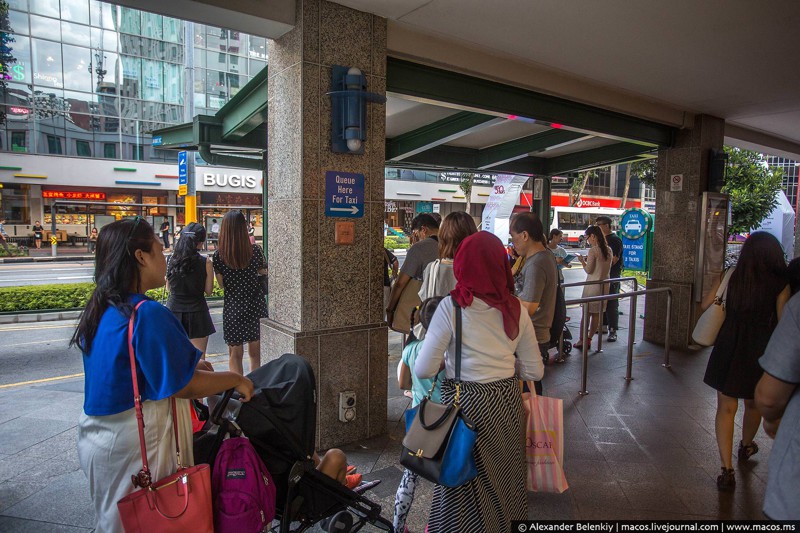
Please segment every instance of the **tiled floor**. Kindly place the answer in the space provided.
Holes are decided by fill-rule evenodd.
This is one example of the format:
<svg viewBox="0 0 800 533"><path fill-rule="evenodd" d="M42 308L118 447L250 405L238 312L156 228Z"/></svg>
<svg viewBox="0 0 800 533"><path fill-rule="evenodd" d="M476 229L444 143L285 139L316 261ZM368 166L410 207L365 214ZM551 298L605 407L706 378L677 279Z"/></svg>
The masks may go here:
<svg viewBox="0 0 800 533"><path fill-rule="evenodd" d="M570 489L562 494L529 494L529 518L550 519L580 518L675 519L760 519L771 443L761 431L757 439L762 450L748 465L737 466L737 489L730 495L717 492L714 481L720 467L713 431L715 392L701 383L708 352L672 353L672 369L661 367L662 348L639 341L634 351L633 382L625 382L625 334L623 330L618 343L604 345L605 353L589 354L589 395L579 397L581 362L577 352L562 365L551 364L546 368L545 395L563 398L565 423L565 466ZM81 409L82 381L78 379L0 391L0 531L90 531L93 526L93 513L86 481L78 465L75 449L76 421ZM342 447L367 479L379 478L383 482L369 494L383 505L384 516L391 519L395 492L402 473L397 463L403 431L401 417L409 402L396 387L394 376L400 352L400 336L390 334L388 436ZM432 493L432 486L423 480L408 523L410 532L423 532Z"/></svg>

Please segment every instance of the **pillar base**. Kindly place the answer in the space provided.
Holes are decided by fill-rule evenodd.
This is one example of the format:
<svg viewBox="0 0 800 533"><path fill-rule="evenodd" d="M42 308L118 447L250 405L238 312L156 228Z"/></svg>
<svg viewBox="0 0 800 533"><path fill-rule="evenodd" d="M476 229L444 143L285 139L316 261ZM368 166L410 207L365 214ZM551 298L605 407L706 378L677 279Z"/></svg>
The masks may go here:
<svg viewBox="0 0 800 533"><path fill-rule="evenodd" d="M674 282L659 280L648 280L647 289L653 289L661 287L670 287L672 291L672 303L670 341L670 348L677 350L687 350L691 340L691 333L696 321L694 316L693 288L692 284ZM667 293L656 293L647 295L645 302L644 340L649 342L664 345L665 339Z"/></svg>
<svg viewBox="0 0 800 533"><path fill-rule="evenodd" d="M382 323L314 331L298 331L270 319L261 319L261 364L266 363L288 353L298 354L310 363L315 375L317 390L317 449L323 450L385 434L387 430L388 350L388 328ZM356 394L356 416L354 420L346 423L339 420L339 392L352 391Z"/></svg>

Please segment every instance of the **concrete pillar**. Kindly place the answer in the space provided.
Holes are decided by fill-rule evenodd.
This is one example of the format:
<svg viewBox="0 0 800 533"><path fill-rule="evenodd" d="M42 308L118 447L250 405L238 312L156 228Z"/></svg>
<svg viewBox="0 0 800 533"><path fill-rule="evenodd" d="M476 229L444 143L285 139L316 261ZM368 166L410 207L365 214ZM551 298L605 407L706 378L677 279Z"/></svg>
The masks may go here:
<svg viewBox="0 0 800 533"><path fill-rule="evenodd" d="M648 289L667 286L672 288L673 299L671 333L671 348L686 349L691 341L691 333L700 314L699 305L693 301L693 289L696 263L698 255L698 230L700 218L700 202L702 193L709 190L708 185L710 150L722 150L724 135L724 120L706 115L698 115L695 120L694 127L679 132L673 148L659 150L656 190L656 215L653 255L652 281L648 282ZM666 306L666 294L651 295L646 299L644 339L648 341L663 344ZM671 191L670 183L671 175L683 174L682 192Z"/></svg>
<svg viewBox="0 0 800 533"><path fill-rule="evenodd" d="M367 104L367 138L364 155L333 153L330 148L331 100L325 93L330 91L332 64L358 68L367 76L367 91L386 94L386 19L321 0L297 0L296 27L283 37L269 44L268 117L268 167L270 175L268 193L268 260L270 276L269 318L261 323L262 364L287 352L299 354L309 361L316 375L318 407L318 447L322 449L386 433L388 330L384 323L382 294L385 136L385 105ZM325 171L357 173L365 175L365 212L362 218L338 219L325 216ZM355 420L346 424L338 420L339 392L354 391L357 399ZM347 220L355 223L354 245L335 244L335 222Z"/></svg>

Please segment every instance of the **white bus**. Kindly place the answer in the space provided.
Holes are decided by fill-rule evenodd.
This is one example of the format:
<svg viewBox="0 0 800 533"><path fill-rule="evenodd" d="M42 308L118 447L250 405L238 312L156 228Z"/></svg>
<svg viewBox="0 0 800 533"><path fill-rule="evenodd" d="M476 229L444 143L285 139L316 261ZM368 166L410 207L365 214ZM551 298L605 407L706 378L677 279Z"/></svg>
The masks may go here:
<svg viewBox="0 0 800 533"><path fill-rule="evenodd" d="M619 221L624 210L618 209L599 207L570 207L556 206L551 208L551 225L550 229L560 229L564 234L564 242L584 247L584 234L586 229L590 226L594 224L597 217L602 215L607 216L612 219L612 231L619 229Z"/></svg>

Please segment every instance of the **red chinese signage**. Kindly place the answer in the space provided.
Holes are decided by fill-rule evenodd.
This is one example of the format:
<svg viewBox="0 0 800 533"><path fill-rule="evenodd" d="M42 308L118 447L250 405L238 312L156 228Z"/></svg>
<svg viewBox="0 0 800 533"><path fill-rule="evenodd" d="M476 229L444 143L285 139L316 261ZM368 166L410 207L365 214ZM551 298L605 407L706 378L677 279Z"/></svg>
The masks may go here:
<svg viewBox="0 0 800 533"><path fill-rule="evenodd" d="M106 192L94 192L72 191L51 191L47 190L42 192L42 198L78 200L83 200L104 201L106 198Z"/></svg>
<svg viewBox="0 0 800 533"><path fill-rule="evenodd" d="M598 196L586 196L581 199L576 207L591 208L598 207L620 209L621 198ZM554 192L551 196L551 207L561 206L564 207L569 207L569 193L560 193ZM526 206L531 206L532 194L529 192L523 192L520 196L519 205ZM625 208L641 207L641 199L628 199Z"/></svg>

